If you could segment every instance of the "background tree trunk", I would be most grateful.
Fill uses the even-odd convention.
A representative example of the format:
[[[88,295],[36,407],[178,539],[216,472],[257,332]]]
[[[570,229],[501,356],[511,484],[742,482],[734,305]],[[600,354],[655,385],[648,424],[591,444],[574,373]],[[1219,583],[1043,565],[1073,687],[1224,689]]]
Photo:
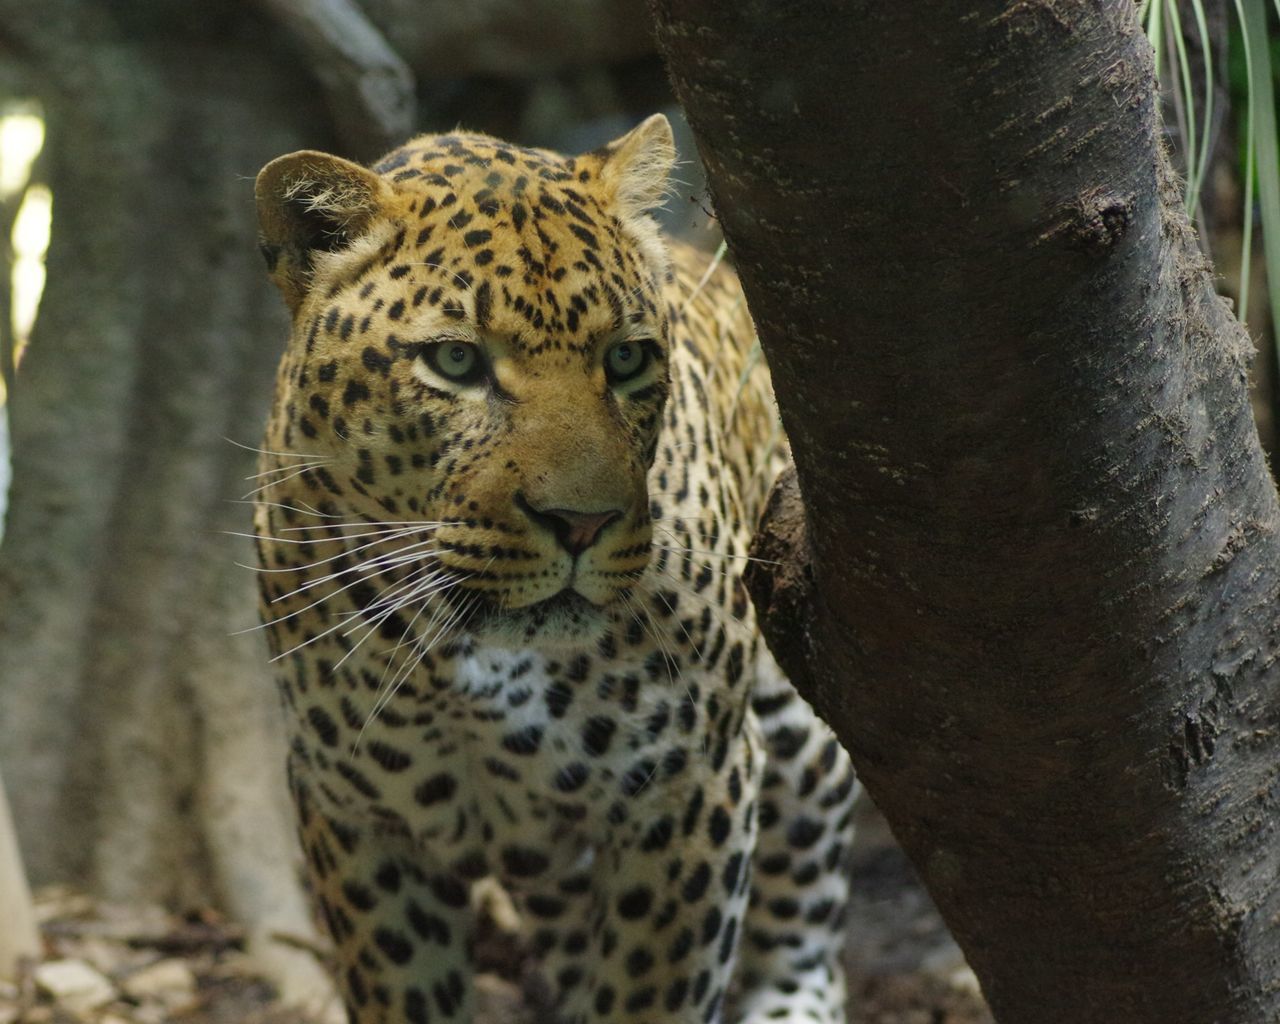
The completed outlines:
[[[249,545],[221,532],[247,529],[248,507],[226,501],[245,492],[254,457],[226,440],[256,445],[286,324],[275,298],[262,284],[249,182],[259,166],[278,152],[326,141],[325,121],[300,70],[273,55],[269,25],[248,23],[226,4],[181,11],[182,29],[138,5],[133,19],[108,17],[94,3],[0,4],[6,40],[18,54],[49,120],[46,166],[56,204],[44,311],[11,401],[15,479],[0,563],[0,755],[30,874],[36,882],[76,880],[108,898],[185,905],[218,902],[248,924],[261,956],[289,959],[300,987],[316,983],[310,961],[263,942],[271,931],[310,932],[295,876],[293,827],[282,785],[276,702],[257,635],[228,636],[254,623],[253,600]],[[202,45],[205,32],[223,40],[219,49]]]
[[[394,35],[394,50],[354,0],[317,0],[304,6],[216,0],[191,7],[160,0],[0,0],[0,96],[39,99],[49,127],[41,168],[55,198],[43,313],[9,400],[14,475],[0,560],[0,758],[27,869],[34,883],[73,883],[107,899],[183,907],[219,906],[248,927],[254,950],[293,997],[324,990],[312,957],[270,939],[275,932],[309,936],[312,922],[299,891],[292,811],[284,794],[277,697],[257,633],[254,590],[249,543],[226,533],[249,530],[249,506],[233,502],[250,489],[258,444],[288,319],[257,254],[252,180],[267,160],[296,148],[322,148],[368,158],[410,133],[414,83],[407,62],[432,69],[431,55],[448,49],[434,73],[460,75],[495,64],[551,74],[559,67],[652,51],[634,0],[540,1],[521,10],[561,36],[558,48],[536,33],[497,34],[511,4],[488,0],[451,13],[440,5],[366,5]],[[441,99],[460,92],[435,81],[429,90],[435,129],[460,117],[441,114]],[[520,104],[504,103],[507,122],[521,118]],[[514,122],[476,126],[514,135]],[[616,135],[612,123],[590,145]]]
[[[924,878],[1004,1024],[1121,1020],[1143,1024],[1265,1024],[1280,1019],[1280,710],[1277,502],[1244,394],[1250,342],[1215,292],[1159,146],[1150,55],[1129,0],[777,5],[652,1],[660,40],[708,170],[713,197],[769,357],[804,496],[779,494],[766,531],[785,537],[807,511],[810,561],[757,586],[774,651],[850,747],[866,785]]]

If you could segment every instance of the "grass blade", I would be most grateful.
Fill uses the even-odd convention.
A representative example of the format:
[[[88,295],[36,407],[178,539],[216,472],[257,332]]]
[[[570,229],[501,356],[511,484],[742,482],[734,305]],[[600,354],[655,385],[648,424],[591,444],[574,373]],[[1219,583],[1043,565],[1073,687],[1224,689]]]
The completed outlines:
[[[1248,123],[1249,151],[1246,181],[1245,246],[1251,245],[1253,185],[1256,179],[1262,231],[1268,295],[1273,324],[1280,323],[1280,149],[1278,145],[1271,59],[1267,30],[1265,0],[1235,0],[1245,46],[1247,72],[1249,81]],[[1240,318],[1247,317],[1247,262],[1242,262]],[[1280,347],[1280,331],[1273,330],[1279,351]]]

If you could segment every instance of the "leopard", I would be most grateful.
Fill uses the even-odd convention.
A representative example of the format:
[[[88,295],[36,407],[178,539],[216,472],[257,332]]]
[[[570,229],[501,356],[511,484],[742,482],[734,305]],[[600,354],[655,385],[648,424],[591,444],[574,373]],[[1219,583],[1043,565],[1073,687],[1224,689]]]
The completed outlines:
[[[369,166],[310,149],[275,158],[255,180],[262,257],[291,317],[262,446],[254,512],[261,614],[286,718],[287,769],[311,900],[332,941],[335,984],[354,1024],[435,1024],[475,1019],[476,891],[489,884],[508,894],[560,1024],[841,1024],[845,1019],[849,876],[857,779],[845,748],[792,686],[762,643],[744,581],[753,531],[774,479],[789,458],[767,369],[738,278],[726,259],[668,237],[653,214],[667,198],[676,154],[670,121],[658,113],[603,147],[573,157],[465,131],[415,137]]]

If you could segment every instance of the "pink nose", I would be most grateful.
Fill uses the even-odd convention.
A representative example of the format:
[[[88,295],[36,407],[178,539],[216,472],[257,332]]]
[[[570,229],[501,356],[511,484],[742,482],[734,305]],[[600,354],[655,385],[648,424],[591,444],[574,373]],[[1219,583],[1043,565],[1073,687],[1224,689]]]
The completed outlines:
[[[622,514],[618,511],[609,511],[601,513],[586,513],[562,509],[551,509],[542,514],[552,521],[552,527],[561,546],[568,552],[575,557],[593,545],[605,527]]]
[[[573,556],[577,556],[594,544],[605,527],[622,515],[621,510],[610,510],[602,512],[584,512],[567,509],[554,508],[542,510],[533,508],[521,495],[517,495],[517,503],[531,520],[551,530],[555,535],[560,546]]]

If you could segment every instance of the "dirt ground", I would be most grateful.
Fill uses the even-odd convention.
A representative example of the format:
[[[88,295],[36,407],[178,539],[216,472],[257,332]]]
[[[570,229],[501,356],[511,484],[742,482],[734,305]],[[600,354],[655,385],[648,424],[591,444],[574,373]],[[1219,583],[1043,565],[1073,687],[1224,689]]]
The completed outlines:
[[[47,956],[15,986],[0,982],[0,1024],[317,1024],[314,1018],[279,1004],[270,985],[254,974],[243,953],[243,936],[235,926],[208,909],[176,917],[158,909],[104,905],[67,890],[45,890],[38,897]],[[853,936],[849,952],[850,1024],[993,1024],[975,980],[878,813],[863,801],[854,870]],[[476,1024],[546,1024],[550,1016],[531,981],[517,944],[491,927],[482,931],[478,953],[487,970],[478,980],[481,1007]]]

